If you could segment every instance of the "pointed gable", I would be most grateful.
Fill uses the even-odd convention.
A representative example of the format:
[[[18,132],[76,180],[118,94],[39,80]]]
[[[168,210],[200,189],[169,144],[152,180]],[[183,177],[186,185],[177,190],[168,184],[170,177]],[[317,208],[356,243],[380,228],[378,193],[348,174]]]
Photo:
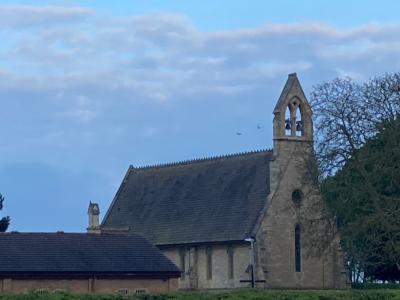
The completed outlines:
[[[313,141],[313,134],[312,111],[310,106],[299,81],[296,73],[288,74],[288,78],[277,103],[274,109],[274,127],[273,132],[274,142],[278,139],[291,139],[304,140],[308,142]],[[278,149],[274,143],[275,152]]]
[[[274,113],[276,113],[280,111],[282,106],[286,104],[288,98],[290,97],[297,96],[301,98],[302,99],[306,99],[306,97],[299,81],[296,73],[292,73],[288,75],[288,78],[283,89],[276,105],[274,109]]]
[[[108,230],[122,228],[128,228],[135,233],[142,234],[148,239],[157,245],[234,241],[242,240],[250,236],[260,214],[264,207],[269,192],[269,162],[272,156],[272,151],[260,151],[235,155],[185,162],[174,164],[141,168],[130,168],[102,224],[102,230]]]

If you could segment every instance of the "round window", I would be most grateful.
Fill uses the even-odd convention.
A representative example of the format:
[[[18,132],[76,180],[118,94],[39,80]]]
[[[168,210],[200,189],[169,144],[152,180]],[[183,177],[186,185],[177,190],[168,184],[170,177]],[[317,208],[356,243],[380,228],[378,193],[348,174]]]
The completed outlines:
[[[298,190],[293,191],[292,194],[292,200],[296,205],[300,205],[301,201],[302,201],[303,195],[301,191],[297,189]]]

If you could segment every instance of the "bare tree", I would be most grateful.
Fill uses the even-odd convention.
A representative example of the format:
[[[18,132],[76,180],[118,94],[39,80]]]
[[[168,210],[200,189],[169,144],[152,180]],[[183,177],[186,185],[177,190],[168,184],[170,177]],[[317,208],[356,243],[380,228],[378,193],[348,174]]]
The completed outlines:
[[[363,86],[363,98],[365,101],[364,105],[370,112],[371,121],[374,123],[380,123],[385,120],[395,119],[400,111],[400,73],[393,73],[373,78]]]
[[[349,78],[337,78],[331,82],[323,83],[315,86],[311,96],[310,102],[313,108],[315,119],[314,123],[316,128],[315,132],[319,134],[316,137],[316,153],[321,173],[324,176],[332,175],[345,164],[355,150],[360,148],[371,135],[371,127],[367,125],[369,117],[362,104],[362,86],[356,83]]]
[[[394,119],[400,112],[400,72],[373,78],[364,84],[355,83],[351,78],[337,78],[330,82],[326,82],[315,86],[310,98],[310,102],[314,112],[314,122],[317,135],[315,139],[315,148],[321,177],[325,177],[335,174],[337,170],[341,169],[355,151],[365,144],[367,140],[374,136],[377,132],[377,125],[385,120]]]
[[[330,82],[320,84],[315,86],[310,98],[314,113],[316,130],[315,147],[318,166],[318,179],[323,183],[321,190],[325,200],[325,204],[308,207],[316,212],[306,213],[304,222],[324,224],[327,231],[327,236],[334,236],[337,227],[342,237],[342,245],[347,254],[349,266],[352,271],[353,280],[358,281],[364,275],[374,278],[397,275],[400,267],[393,262],[398,262],[398,254],[400,250],[400,227],[397,216],[400,208],[400,196],[398,188],[398,179],[400,175],[397,162],[400,148],[398,137],[398,118],[400,114],[400,72],[374,77],[362,85],[349,78],[338,78]],[[328,246],[314,232],[314,241],[320,244],[314,245],[318,250]],[[389,145],[377,154],[376,150],[384,145]],[[379,143],[373,142],[379,132]],[[309,215],[322,217],[309,219]],[[396,130],[390,127],[396,123]],[[392,134],[385,135],[390,129]],[[317,225],[313,228],[325,228]]]

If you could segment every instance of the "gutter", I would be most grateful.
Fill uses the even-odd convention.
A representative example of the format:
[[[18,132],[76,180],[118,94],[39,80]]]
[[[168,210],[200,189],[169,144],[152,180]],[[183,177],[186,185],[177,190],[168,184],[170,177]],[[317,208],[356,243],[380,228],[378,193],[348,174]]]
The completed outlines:
[[[63,272],[51,271],[13,271],[9,272],[0,272],[0,279],[10,278],[13,279],[85,279],[89,278],[104,279],[159,279],[178,278],[182,275],[180,271],[171,271],[149,272],[95,272],[85,271],[81,272],[67,271]]]

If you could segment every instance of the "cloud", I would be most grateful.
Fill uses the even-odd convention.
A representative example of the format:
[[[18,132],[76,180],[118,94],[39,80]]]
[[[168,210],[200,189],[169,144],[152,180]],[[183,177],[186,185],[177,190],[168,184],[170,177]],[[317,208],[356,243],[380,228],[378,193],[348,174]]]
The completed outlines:
[[[400,46],[400,24],[381,24],[373,23],[351,28],[341,28],[319,23],[266,24],[255,28],[209,32],[202,31],[195,27],[187,17],[174,14],[157,14],[126,17],[106,17],[83,7],[62,7],[0,6],[0,15],[12,14],[16,21],[21,20],[27,15],[25,23],[13,24],[0,20],[0,27],[7,23],[12,30],[0,32],[0,37],[4,42],[0,48],[0,96],[2,100],[1,126],[0,133],[11,141],[0,153],[12,161],[19,156],[39,157],[47,163],[73,166],[83,159],[105,159],[101,155],[115,150],[114,144],[126,144],[140,152],[151,141],[157,150],[162,142],[179,146],[179,139],[187,140],[187,145],[197,145],[196,135],[211,138],[222,135],[226,127],[238,127],[259,122],[269,128],[270,112],[288,73],[297,72],[307,92],[315,84],[334,77],[350,75],[361,80],[386,71],[397,71],[400,67],[400,61],[396,59]],[[257,148],[263,142],[247,134],[240,147]],[[211,149],[214,145],[206,143],[198,145],[199,149]],[[270,129],[262,141],[269,141]],[[19,142],[18,136],[30,137]],[[234,111],[245,111],[238,115]],[[24,149],[32,150],[28,155]],[[237,141],[231,140],[233,146]]]
[[[76,121],[85,123],[94,120],[98,114],[93,104],[93,101],[89,99],[83,95],[78,95],[75,101],[75,105],[69,106],[66,110],[65,108],[60,112],[55,113],[55,117],[61,117],[71,118]],[[63,93],[58,93],[57,96],[58,101],[66,101],[70,100],[64,97]]]
[[[267,24],[254,28],[214,32],[204,32],[197,29],[187,17],[174,14],[157,14],[104,19],[84,7],[65,7],[1,6],[0,14],[12,14],[15,20],[26,20],[26,26],[39,24],[48,26],[33,29],[35,34],[31,34],[30,30],[18,31],[18,39],[0,51],[0,56],[9,62],[0,69],[11,77],[10,84],[15,80],[25,80],[44,87],[48,85],[69,89],[87,86],[117,90],[131,90],[138,97],[144,100],[163,102],[207,90],[233,94],[256,87],[283,74],[295,71],[312,74],[321,73],[332,75],[345,73],[369,75],[400,67],[392,58],[400,46],[400,24],[368,24],[352,28],[340,28],[320,23]],[[75,22],[73,26],[58,24],[63,19]],[[84,23],[78,22],[89,16],[90,20]],[[24,18],[23,16],[31,13],[32,17]]]
[[[7,92],[10,98],[19,96],[18,90],[42,94],[41,98],[33,100],[41,103],[41,115],[62,119],[66,122],[86,124],[95,123],[97,127],[112,119],[118,124],[106,125],[120,127],[119,122],[132,122],[132,117],[140,107],[167,106],[177,103],[202,101],[206,98],[227,102],[254,96],[263,99],[276,97],[282,82],[288,73],[298,72],[306,89],[313,84],[338,76],[351,75],[359,79],[365,79],[372,75],[400,69],[400,60],[395,59],[400,48],[400,24],[383,24],[373,23],[355,27],[339,28],[326,24],[309,22],[281,24],[267,24],[253,28],[208,32],[202,31],[195,27],[187,17],[175,14],[156,14],[127,17],[99,16],[95,11],[82,7],[36,6],[0,6],[0,26],[13,27],[11,31],[0,32],[0,37],[4,42],[0,48],[0,91]],[[76,102],[82,95],[91,101],[85,103]],[[117,118],[113,113],[123,115]]]
[[[86,8],[75,6],[77,7],[71,6],[66,7],[60,6],[42,6],[20,5],[0,5],[0,29],[20,29],[23,27],[42,26],[58,24],[61,24],[67,22],[73,22],[85,20],[92,12],[92,10]]]
[[[103,201],[105,207],[109,202],[128,164],[141,165],[271,147],[272,111],[288,73],[298,72],[305,91],[309,92],[313,84],[339,76],[349,75],[361,80],[380,73],[400,70],[400,24],[366,24],[356,27],[341,28],[321,23],[264,24],[258,27],[214,32],[199,30],[186,16],[164,13],[126,17],[108,16],[80,6],[56,6],[0,5],[0,135],[3,142],[0,148],[0,169],[5,166],[14,169],[15,165],[22,162],[25,166],[15,174],[23,173],[31,162],[57,171],[43,177],[43,191],[49,186],[46,177],[58,177],[67,171],[69,177],[62,182],[73,195],[69,197],[57,191],[57,201],[68,204],[71,198],[84,210],[88,200]],[[53,201],[54,197],[38,190],[35,195],[21,194],[17,199],[28,199],[33,203],[44,195]],[[86,170],[90,173],[93,191],[88,189]],[[16,210],[10,214],[16,220],[25,219]],[[74,209],[61,224],[72,222]],[[25,176],[28,182],[39,167]],[[19,180],[15,180],[14,190],[20,191]],[[10,182],[0,190],[6,195]],[[31,210],[32,216],[44,212]],[[244,132],[241,137],[236,136],[237,131]],[[3,172],[4,179],[9,177],[8,172]],[[262,125],[263,130],[257,130],[257,125]],[[108,189],[97,190],[99,185]]]

